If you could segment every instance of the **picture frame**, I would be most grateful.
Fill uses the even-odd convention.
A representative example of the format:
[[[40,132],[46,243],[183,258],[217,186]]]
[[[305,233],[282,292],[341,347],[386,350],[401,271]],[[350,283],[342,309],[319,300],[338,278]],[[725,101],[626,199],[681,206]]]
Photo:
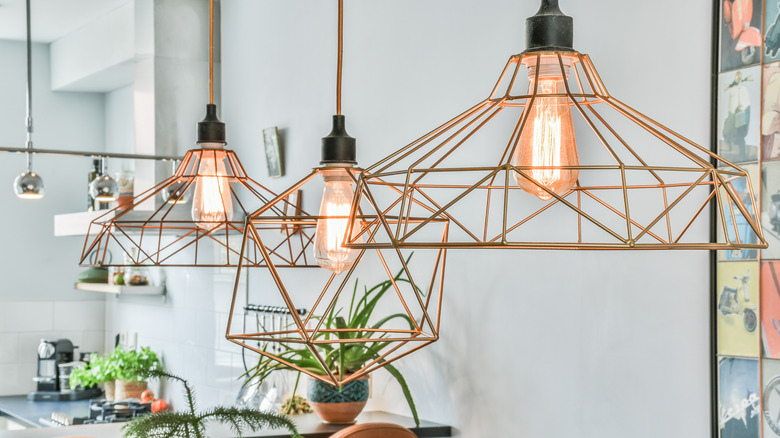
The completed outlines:
[[[302,210],[302,198],[303,200],[302,190],[299,189],[291,193],[286,197],[286,201],[284,203],[284,216],[288,217],[291,216],[297,216]],[[295,225],[290,226],[286,225],[282,225],[281,233],[282,235],[291,236],[298,232],[301,226]]]
[[[282,151],[279,135],[277,127],[266,128],[262,130],[267,168],[269,177],[274,178],[279,178],[284,176],[284,167]]]
[[[711,414],[713,438],[741,438],[780,437],[780,304],[780,154],[780,24],[780,4],[775,0],[714,0],[712,57],[718,61],[712,65],[711,91],[714,100],[711,110],[712,150],[728,161],[719,165],[722,169],[737,165],[748,173],[748,177],[734,182],[734,189],[743,200],[759,205],[764,235],[770,245],[768,249],[719,251],[710,258],[712,300],[710,304],[711,368],[712,372]],[[723,213],[712,210],[711,214],[712,228],[718,220],[729,224],[729,239],[752,243],[754,237],[744,225],[745,217],[740,214],[721,217]],[[758,196],[749,200],[748,183]],[[722,242],[726,238],[720,230],[714,238]]]

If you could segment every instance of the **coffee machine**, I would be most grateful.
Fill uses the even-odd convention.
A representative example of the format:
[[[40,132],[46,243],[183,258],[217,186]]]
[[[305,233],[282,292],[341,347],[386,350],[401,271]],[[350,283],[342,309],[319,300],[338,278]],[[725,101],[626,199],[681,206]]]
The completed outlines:
[[[70,371],[73,369],[74,347],[70,340],[66,339],[51,340],[41,339],[37,349],[37,376],[32,379],[36,382],[36,391],[28,393],[28,399],[35,401],[81,400],[98,396],[100,392],[99,388],[76,389],[72,391],[68,383]],[[68,370],[65,376],[63,370]]]

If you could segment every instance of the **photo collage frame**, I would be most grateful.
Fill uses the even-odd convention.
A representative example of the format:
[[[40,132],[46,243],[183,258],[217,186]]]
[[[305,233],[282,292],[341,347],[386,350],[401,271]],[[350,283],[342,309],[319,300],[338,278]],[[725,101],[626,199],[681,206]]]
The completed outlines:
[[[714,294],[716,351],[715,401],[717,412],[715,436],[723,438],[780,438],[780,3],[776,0],[714,0],[714,6],[719,12],[719,22],[715,29],[713,53],[717,53],[716,106],[713,110],[714,148],[719,155],[748,172],[755,197],[751,199],[746,182],[742,183],[745,204],[759,203],[763,232],[769,244],[768,249],[719,251],[716,256]],[[730,225],[734,224],[739,236],[728,236],[732,240],[738,237],[744,242],[751,238],[746,219],[738,215],[718,216],[714,220],[724,220]],[[727,236],[717,236],[721,242]]]

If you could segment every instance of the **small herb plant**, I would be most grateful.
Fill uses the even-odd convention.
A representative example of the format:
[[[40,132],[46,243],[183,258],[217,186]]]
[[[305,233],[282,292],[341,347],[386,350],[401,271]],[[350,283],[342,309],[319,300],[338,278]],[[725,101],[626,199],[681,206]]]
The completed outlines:
[[[93,355],[88,366],[73,371],[70,381],[72,389],[80,385],[86,388],[105,382],[114,380],[135,381],[141,381],[145,378],[141,371],[161,368],[160,362],[156,354],[148,347],[144,347],[139,350],[123,350],[117,347],[110,355]]]
[[[116,379],[114,371],[107,362],[107,356],[103,356],[95,354],[91,358],[90,362],[85,367],[73,370],[70,379],[70,384],[71,388],[75,388],[80,385],[85,388],[89,388],[108,381],[112,381]]]
[[[148,347],[144,347],[138,350],[122,350],[118,346],[108,358],[109,366],[114,370],[117,380],[130,381],[144,381],[146,378],[146,371],[151,371],[161,368],[160,362],[156,354]]]
[[[205,438],[205,424],[209,421],[215,421],[229,425],[233,432],[241,436],[245,430],[254,431],[264,427],[286,429],[293,438],[304,438],[299,435],[293,422],[287,417],[277,414],[259,411],[255,409],[230,407],[217,407],[200,412],[196,411],[193,391],[188,382],[184,379],[166,372],[160,369],[153,369],[146,371],[138,369],[138,374],[145,379],[152,378],[168,379],[180,382],[184,387],[188,412],[160,412],[134,418],[122,428],[125,437],[146,438]]]
[[[402,268],[391,280],[382,282],[370,288],[365,287],[362,295],[358,295],[358,280],[355,281],[349,308],[345,316],[343,308],[336,310],[335,306],[323,320],[323,329],[349,329],[352,331],[320,332],[314,337],[320,339],[363,339],[375,337],[376,332],[360,330],[368,327],[372,315],[381,298],[393,287],[393,281],[411,283],[404,277]],[[376,336],[376,342],[356,343],[318,344],[327,366],[333,372],[342,376],[360,370],[367,362],[375,360],[389,343],[385,338],[385,334]],[[280,343],[284,350],[279,357],[290,363],[315,374],[326,375],[326,371],[308,348],[295,348],[285,343]],[[261,356],[256,366],[243,375],[248,376],[247,383],[253,376],[264,380],[273,370],[290,368],[266,356]],[[418,414],[411,393],[403,376],[398,369],[388,364],[383,367],[396,379],[401,387],[416,423],[419,424]],[[383,317],[369,328],[378,329],[393,320],[402,320],[414,330],[414,324],[406,313],[398,313]],[[311,317],[319,321],[324,317]],[[410,261],[411,255],[406,263]]]

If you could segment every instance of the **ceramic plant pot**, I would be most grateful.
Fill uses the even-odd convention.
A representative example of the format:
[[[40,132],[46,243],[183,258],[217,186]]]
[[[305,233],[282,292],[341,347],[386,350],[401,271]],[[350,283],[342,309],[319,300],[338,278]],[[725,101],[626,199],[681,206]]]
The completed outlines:
[[[112,401],[116,398],[114,397],[115,393],[115,380],[112,380],[104,382],[104,387],[105,397],[107,401]]]
[[[339,387],[315,379],[311,379],[308,386],[308,401],[315,413],[325,422],[339,424],[348,424],[353,423],[364,407],[367,401],[369,393],[368,376],[358,379]]]
[[[141,394],[147,389],[147,382],[124,381],[120,380],[115,380],[115,390],[114,397],[116,401],[134,398],[140,398]]]

